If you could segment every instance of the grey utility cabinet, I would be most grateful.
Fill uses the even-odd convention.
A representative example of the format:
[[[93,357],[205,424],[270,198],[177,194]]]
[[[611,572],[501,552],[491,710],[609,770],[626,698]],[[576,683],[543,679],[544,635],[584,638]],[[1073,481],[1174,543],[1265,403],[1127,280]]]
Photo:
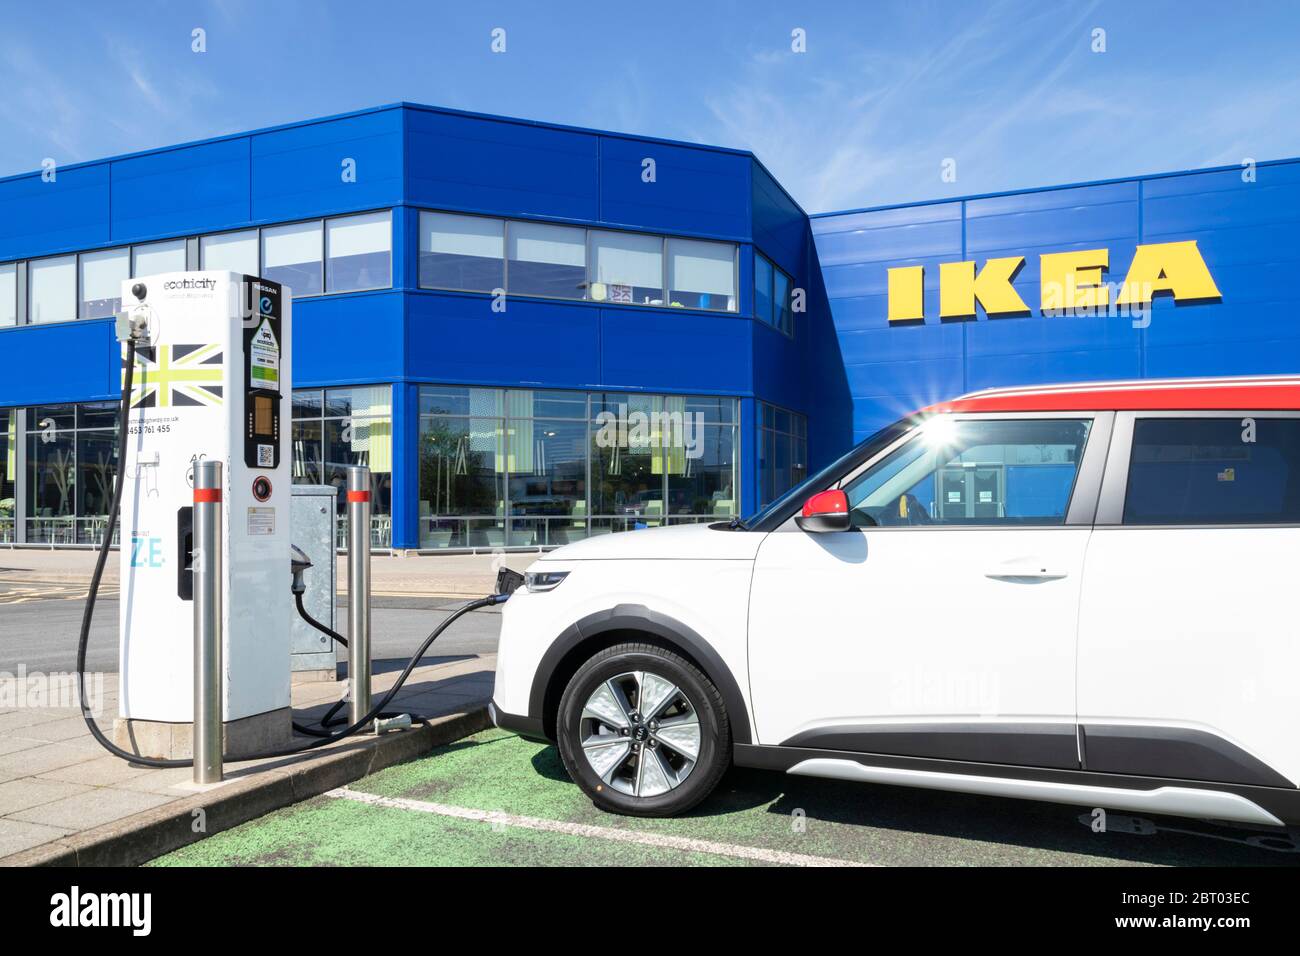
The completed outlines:
[[[292,543],[304,551],[314,565],[306,572],[304,605],[311,616],[329,628],[337,630],[337,588],[334,533],[338,491],[332,485],[296,485],[292,487],[291,521]],[[291,669],[296,679],[336,679],[336,649],[333,641],[303,621],[295,609],[292,617],[291,652]]]

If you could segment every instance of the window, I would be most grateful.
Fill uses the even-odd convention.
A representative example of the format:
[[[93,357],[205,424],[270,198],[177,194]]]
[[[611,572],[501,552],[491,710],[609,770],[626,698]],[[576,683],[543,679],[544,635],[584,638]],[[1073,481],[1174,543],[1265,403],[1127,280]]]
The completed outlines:
[[[17,325],[17,263],[5,263],[0,265],[0,327]]]
[[[15,519],[17,442],[16,409],[0,409],[0,543],[13,543],[16,539]]]
[[[421,212],[420,220],[419,285],[424,288],[490,292],[504,287],[504,225],[502,220],[439,213]]]
[[[1134,433],[1123,519],[1125,525],[1211,524],[1240,525],[1300,523],[1300,418],[1234,417],[1216,418],[1145,418],[1134,422]]]
[[[510,222],[507,227],[509,258],[507,272],[508,292],[515,294],[575,299],[584,299],[586,288],[586,262],[585,229],[526,222]]]
[[[762,505],[768,504],[805,479],[807,474],[807,441],[805,416],[765,403],[760,403],[760,443],[759,480]]]
[[[392,232],[390,211],[379,212],[326,220],[326,289],[331,292],[355,291],[391,287],[391,246]]]
[[[776,329],[791,337],[794,333],[792,305],[791,297],[792,283],[790,276],[777,268],[774,275],[773,305]]]
[[[738,404],[735,398],[434,386],[420,388],[420,548],[425,549],[556,546],[610,531],[730,518],[737,512]]]
[[[754,261],[755,288],[754,293],[754,313],[756,318],[770,325],[775,325],[775,318],[773,306],[773,279],[775,268],[771,262],[760,253],[756,253]]]
[[[913,525],[1062,525],[1091,422],[1087,420],[956,420],[942,416],[928,420],[911,440],[845,486],[854,527]]]
[[[79,256],[81,299],[78,317],[82,319],[109,318],[121,309],[121,283],[130,277],[128,248],[121,248],[84,253]]]
[[[27,541],[34,543],[65,544],[81,543],[98,544],[102,542],[117,471],[117,402],[109,401],[78,405],[66,404],[27,408]]]
[[[391,545],[392,459],[392,429],[391,386],[385,385],[295,390],[293,397],[293,482],[299,484],[331,485],[337,490],[337,535],[339,546],[345,545],[347,470],[349,465],[366,465],[371,471],[372,547],[386,548]]]
[[[793,338],[794,330],[792,299],[793,281],[788,274],[776,266],[763,254],[755,251],[754,268],[755,277],[754,304],[755,317]]]
[[[185,239],[179,239],[134,246],[132,250],[132,266],[131,275],[135,277],[179,271],[185,271],[187,267],[186,244]]]
[[[294,297],[319,295],[323,290],[322,273],[322,224],[318,221],[265,228],[261,232],[262,254],[261,277],[288,286]]]
[[[668,244],[669,305],[718,311],[733,311],[735,307],[735,248],[732,244],[681,239],[669,239]]]
[[[77,316],[76,292],[77,278],[76,255],[63,256],[29,261],[29,321],[34,324],[72,320]]]
[[[592,253],[590,273],[590,297],[593,301],[663,305],[663,240],[658,237],[627,233],[593,231],[589,233]]]
[[[258,246],[258,230],[245,231],[206,236],[201,238],[201,268],[205,270],[226,270],[245,275],[259,275]]]

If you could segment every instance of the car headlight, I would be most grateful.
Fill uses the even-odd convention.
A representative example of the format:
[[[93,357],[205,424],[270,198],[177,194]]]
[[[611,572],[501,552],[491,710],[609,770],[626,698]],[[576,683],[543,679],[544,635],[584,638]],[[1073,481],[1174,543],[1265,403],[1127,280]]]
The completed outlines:
[[[568,576],[569,571],[526,571],[525,576],[525,586],[529,592],[541,592],[553,590]]]

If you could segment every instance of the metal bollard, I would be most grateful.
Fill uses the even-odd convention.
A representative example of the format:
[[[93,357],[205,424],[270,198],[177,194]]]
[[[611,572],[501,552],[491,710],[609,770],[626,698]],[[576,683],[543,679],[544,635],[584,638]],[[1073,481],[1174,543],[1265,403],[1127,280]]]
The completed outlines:
[[[363,466],[349,466],[348,471],[348,549],[349,653],[350,725],[358,722],[371,710],[371,664],[370,543],[371,511],[370,468]]]
[[[217,783],[223,779],[222,622],[222,462],[214,460],[200,460],[193,467],[193,531],[192,554],[193,632],[193,781],[199,784]]]

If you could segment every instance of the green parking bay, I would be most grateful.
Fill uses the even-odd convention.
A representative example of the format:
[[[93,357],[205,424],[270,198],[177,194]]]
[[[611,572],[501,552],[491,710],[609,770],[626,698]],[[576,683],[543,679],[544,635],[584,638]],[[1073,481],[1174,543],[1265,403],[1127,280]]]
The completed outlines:
[[[1095,832],[1082,821],[1086,808],[800,778],[776,773],[732,769],[712,796],[687,816],[673,819],[620,818],[595,808],[568,779],[554,748],[491,729],[434,751],[426,757],[393,767],[332,793],[283,809],[160,858],[151,865],[559,865],[1026,865],[1205,864],[1294,865],[1300,855],[1251,845],[1265,834],[1170,818],[1157,818],[1155,833]]]

